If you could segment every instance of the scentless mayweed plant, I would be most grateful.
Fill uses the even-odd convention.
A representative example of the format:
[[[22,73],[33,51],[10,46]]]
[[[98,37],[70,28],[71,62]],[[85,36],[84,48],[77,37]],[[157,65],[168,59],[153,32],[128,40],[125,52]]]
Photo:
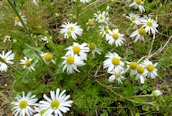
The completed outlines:
[[[0,5],[0,92],[0,115],[4,116],[8,115],[21,116],[101,116],[138,116],[142,115],[147,116],[159,116],[163,115],[167,116],[172,115],[172,95],[171,91],[172,63],[172,47],[171,43],[172,35],[172,4],[171,0],[112,0],[14,0],[1,0]]]

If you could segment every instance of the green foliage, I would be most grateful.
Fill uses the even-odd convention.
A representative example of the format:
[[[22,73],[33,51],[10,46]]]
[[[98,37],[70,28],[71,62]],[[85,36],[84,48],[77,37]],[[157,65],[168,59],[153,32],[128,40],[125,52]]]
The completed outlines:
[[[171,83],[172,69],[171,71],[172,63],[172,46],[169,42],[162,51],[156,53],[150,58],[154,63],[158,61],[158,77],[155,79],[148,78],[144,84],[142,85],[139,80],[135,80],[135,76],[130,77],[128,71],[125,75],[125,79],[122,84],[118,84],[118,82],[111,83],[107,82],[109,75],[102,65],[105,59],[105,54],[109,52],[114,52],[118,53],[122,61],[138,61],[143,57],[149,57],[149,52],[152,54],[156,52],[162,46],[164,46],[172,34],[171,27],[172,17],[170,13],[171,5],[172,3],[167,4],[167,0],[164,2],[158,0],[150,2],[146,0],[144,5],[146,10],[146,12],[142,14],[137,10],[127,7],[123,1],[104,1],[104,2],[92,0],[92,4],[83,4],[78,1],[76,3],[66,0],[40,0],[39,6],[35,6],[29,0],[16,0],[15,2],[17,10],[27,17],[27,23],[26,25],[36,45],[31,42],[29,35],[24,28],[18,26],[14,26],[15,14],[7,3],[5,2],[3,6],[0,10],[3,15],[2,19],[0,19],[0,31],[0,40],[3,41],[4,36],[8,35],[12,36],[12,41],[2,42],[0,44],[0,48],[6,51],[11,50],[15,53],[15,63],[11,65],[19,72],[17,72],[9,68],[7,73],[11,73],[14,77],[14,81],[11,86],[11,93],[15,95],[23,91],[27,92],[31,92],[36,95],[39,100],[43,99],[42,94],[47,94],[51,91],[59,88],[67,91],[67,94],[70,94],[73,101],[71,112],[67,114],[77,116],[81,115],[86,116],[93,116],[97,115],[104,116],[110,116],[119,115],[123,116],[127,115],[136,116],[144,115],[148,116],[155,115],[172,115],[171,108],[172,99],[171,98]],[[94,42],[101,51],[101,55],[97,54],[96,53],[94,58],[91,53],[88,53],[88,59],[85,61],[86,65],[82,67],[78,67],[81,73],[68,74],[63,69],[62,63],[64,59],[60,58],[65,55],[66,51],[65,49],[73,44],[73,42],[81,43],[85,42],[89,44]],[[109,27],[111,29],[119,28],[119,32],[125,35],[126,40],[124,44],[118,47],[108,44],[104,37],[99,34],[99,27],[101,24],[95,22],[95,27],[88,30],[86,24],[88,20],[94,17],[94,13],[105,11],[108,4],[111,8],[108,15],[106,16],[111,17]],[[135,12],[141,15],[145,15],[152,14],[153,19],[158,19],[158,32],[155,37],[154,41],[152,35],[146,35],[145,41],[139,41],[135,44],[129,36],[135,30],[131,26],[131,22],[125,16],[131,12]],[[61,26],[65,22],[70,22],[74,23],[76,22],[83,28],[83,32],[82,36],[78,36],[77,40],[75,41],[71,38],[66,39],[60,32]],[[23,65],[19,64],[19,61],[25,56],[33,59],[32,63],[36,62],[35,67],[35,71],[31,72],[23,68]],[[42,59],[40,55],[42,52],[47,53],[51,53],[56,64],[50,63],[47,65]],[[153,97],[155,96],[150,96],[151,92],[156,89],[160,89],[165,93],[163,96]],[[40,41],[40,38],[47,36],[48,43]]]

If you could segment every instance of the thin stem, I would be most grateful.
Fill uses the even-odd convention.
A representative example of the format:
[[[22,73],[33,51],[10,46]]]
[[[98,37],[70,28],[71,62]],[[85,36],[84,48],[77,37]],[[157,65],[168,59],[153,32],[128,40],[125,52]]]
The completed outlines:
[[[17,72],[19,75],[23,76],[23,74],[19,72],[19,71],[9,64],[5,62],[2,58],[0,58],[0,62],[3,62],[4,63],[13,70]]]
[[[15,6],[12,2],[11,0],[8,0],[8,2],[14,11],[17,16],[20,20],[24,28],[30,39],[30,40],[35,47],[36,47],[36,44],[30,32],[26,26],[20,15]]]
[[[136,103],[141,104],[154,105],[152,104],[156,102],[139,102],[125,97],[119,94],[111,89],[105,85],[104,85],[97,80],[95,81],[98,83],[103,87],[104,87],[109,90],[113,93],[119,96],[120,97],[132,102]]]

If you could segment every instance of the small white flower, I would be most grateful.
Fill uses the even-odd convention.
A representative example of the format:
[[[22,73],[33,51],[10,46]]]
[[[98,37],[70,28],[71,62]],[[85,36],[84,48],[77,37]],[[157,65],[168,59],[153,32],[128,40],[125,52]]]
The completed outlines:
[[[91,2],[91,0],[80,0],[80,2],[85,3],[83,4]]]
[[[48,64],[51,62],[53,62],[55,65],[55,61],[51,58],[53,58],[53,55],[49,53],[42,53],[41,55],[45,63]]]
[[[134,13],[130,13],[128,17],[127,15],[126,18],[130,19],[132,22],[133,23],[138,25],[139,23],[140,25],[140,16],[139,15]]]
[[[36,114],[33,115],[35,116],[46,116],[45,113],[47,111],[46,107],[42,107],[41,105],[38,107],[34,107]],[[50,115],[48,116],[52,116],[54,115]]]
[[[112,8],[109,6],[108,6],[106,7],[106,11],[108,11]]]
[[[145,41],[144,40],[144,36],[146,35],[146,30],[143,28],[142,28],[135,30],[130,36],[131,38],[132,36],[132,38],[136,36],[135,40],[133,41],[136,42],[139,40]]]
[[[89,21],[85,24],[88,26],[87,29],[88,30],[91,28],[93,28],[95,24],[94,23],[94,17],[93,19],[89,19]]]
[[[154,96],[158,96],[164,94],[159,90],[155,90],[153,91],[152,91],[151,95]]]
[[[131,3],[133,4],[130,4],[130,8],[132,6],[134,6],[135,9],[139,9],[141,13],[144,12],[145,12],[145,10],[143,6],[141,6],[145,3],[144,2],[143,0],[135,0]]]
[[[51,116],[53,114],[56,116],[63,116],[62,113],[62,112],[65,113],[71,109],[67,108],[72,106],[70,105],[74,102],[72,100],[68,100],[70,97],[70,95],[67,95],[65,94],[66,90],[63,90],[60,94],[60,89],[58,88],[55,93],[55,91],[50,91],[50,97],[52,98],[48,98],[47,95],[44,94],[43,96],[46,101],[42,101],[38,102],[40,103],[40,106],[42,106],[46,108],[47,110],[45,112],[45,116]]]
[[[32,3],[37,6],[39,6],[38,3],[39,0],[32,0]]]
[[[122,45],[124,42],[122,42],[126,39],[123,38],[124,34],[120,34],[118,29],[113,29],[115,30],[110,31],[112,30],[109,30],[109,35],[106,36],[106,39],[110,45],[115,44],[117,47]]]
[[[105,39],[106,37],[109,33],[110,29],[108,25],[104,26],[104,25],[100,26],[99,25],[100,30],[100,34],[101,34],[103,38],[105,35]]]
[[[73,55],[69,56],[66,56],[62,57],[64,60],[62,64],[63,66],[64,64],[63,71],[66,69],[67,69],[67,74],[71,74],[75,72],[75,71],[80,72],[77,68],[77,66],[81,66],[85,65],[85,64],[82,57],[81,57],[77,55]]]
[[[144,84],[145,80],[146,74],[145,68],[141,65],[138,65],[137,68],[137,72],[136,79],[140,79],[141,84]]]
[[[19,18],[19,17],[16,16],[15,18],[15,22],[14,25],[16,26],[17,25],[23,27],[23,26]],[[22,17],[21,13],[19,13],[22,19],[25,24],[27,23],[27,20],[24,15]]]
[[[123,69],[121,70],[114,70],[114,69],[110,72],[108,73],[113,74],[109,77],[108,81],[110,82],[114,82],[114,80],[117,80],[118,82],[118,84],[122,84],[123,82],[121,81],[125,79],[122,75],[124,74],[124,70]]]
[[[60,32],[62,35],[63,33],[65,38],[69,38],[71,36],[75,41],[77,37],[76,35],[77,35],[81,36],[83,31],[82,27],[81,29],[80,26],[77,25],[77,23],[73,23],[75,24],[67,22],[66,24],[66,21],[64,25],[63,23],[61,27],[63,28],[60,30]]]
[[[1,55],[0,53],[0,58],[5,61],[5,62],[10,64],[14,64],[11,60],[15,59],[14,58],[14,53],[11,52],[13,51],[8,51],[5,55],[5,53],[3,50]],[[4,63],[0,61],[0,70],[1,72],[4,71],[6,72],[8,68],[7,64]]]
[[[24,57],[24,59],[20,60],[20,64],[23,64],[23,68],[25,68],[29,70],[30,72],[35,71],[34,67],[35,63],[32,63],[32,59],[30,58]]]
[[[146,69],[146,73],[148,78],[150,77],[151,78],[156,78],[157,75],[158,77],[156,66],[157,68],[158,63],[153,64],[152,62],[147,59],[145,59],[142,64]]]
[[[8,41],[6,40],[11,41],[12,37],[8,35],[7,34],[4,38],[3,42],[4,42]]]
[[[89,44],[89,48],[91,52],[93,57],[95,57],[95,53],[98,53],[100,55],[101,54],[101,50],[97,48],[95,44],[94,43],[90,43],[92,44]]]
[[[109,19],[110,18],[105,15],[109,12],[104,11],[103,12],[98,14],[94,13],[94,16],[98,22],[99,23],[103,23],[107,24],[109,20]]]
[[[103,66],[104,70],[106,68],[108,68],[108,72],[111,72],[113,69],[118,70],[123,70],[124,64],[120,59],[122,58],[118,55],[118,54],[114,52],[115,53],[108,52],[110,53],[107,53],[105,57],[109,58],[107,59],[103,62]]]
[[[44,37],[42,37],[41,36],[40,41],[47,43],[48,43],[48,39],[45,35]]]
[[[127,65],[128,63],[127,67],[130,71],[130,76],[132,76],[136,74],[137,74],[137,68],[138,64],[135,62],[130,62],[126,61]]]
[[[156,29],[158,26],[157,22],[154,20],[145,16],[145,17],[140,20],[142,22],[140,23],[144,25],[141,27],[144,27],[146,31],[146,33],[147,31],[149,35],[151,32],[154,36],[157,31],[158,33],[158,30]]]
[[[65,49],[68,50],[66,54],[67,56],[71,55],[75,55],[78,54],[76,55],[81,56],[85,61],[87,58],[87,54],[89,51],[89,49],[87,43],[82,43],[81,45],[77,43],[75,43],[74,41],[73,46],[71,46]]]
[[[28,116],[33,116],[31,115],[35,112],[32,108],[32,106],[38,105],[36,104],[37,100],[35,97],[35,95],[31,95],[30,91],[25,97],[25,93],[23,92],[22,91],[22,96],[17,95],[16,97],[15,97],[17,101],[12,101],[14,102],[10,103],[14,105],[14,108],[11,109],[14,110],[12,114],[14,114],[14,116],[23,116],[27,115]]]

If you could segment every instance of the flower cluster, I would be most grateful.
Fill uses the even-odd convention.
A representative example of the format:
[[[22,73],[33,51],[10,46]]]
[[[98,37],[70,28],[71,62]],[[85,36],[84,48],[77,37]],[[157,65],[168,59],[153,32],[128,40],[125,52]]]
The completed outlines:
[[[129,69],[130,73],[130,77],[134,76],[135,75],[136,75],[136,79],[140,79],[141,84],[143,84],[145,80],[146,77],[154,79],[157,75],[158,77],[156,66],[157,68],[158,63],[153,64],[152,62],[147,59],[146,58],[143,62],[139,63],[134,62],[122,61],[120,56],[117,53],[113,52],[115,53],[108,52],[110,53],[107,53],[105,57],[107,58],[103,63],[103,67],[105,70],[106,68],[108,73],[112,74],[109,78],[108,82],[114,82],[115,79],[116,81],[117,79],[118,83],[122,83],[122,81],[124,78],[123,74],[124,75]],[[126,66],[125,64],[126,62]]]
[[[90,50],[91,51],[94,58],[94,54],[97,52],[99,55],[100,53],[100,51],[97,47],[96,49],[96,45],[93,43],[92,43],[89,45],[86,43],[79,44],[79,43],[74,42],[72,46],[70,46],[67,48],[65,49],[68,50],[65,55],[65,56],[62,57],[64,60],[62,64],[64,65],[63,70],[63,72],[66,68],[68,74],[71,74],[75,72],[76,70],[76,72],[80,72],[77,68],[78,66],[82,66],[85,65],[84,59],[85,60],[87,60],[87,54]]]
[[[63,90],[61,93],[59,88],[57,88],[56,91],[50,91],[50,99],[45,93],[43,96],[44,100],[39,101],[39,103],[37,103],[38,99],[37,100],[36,95],[33,95],[29,92],[26,96],[24,91],[23,93],[22,91],[22,96],[17,95],[15,98],[17,100],[12,101],[11,105],[12,104],[14,106],[12,110],[13,110],[13,114],[16,116],[23,116],[27,115],[28,116],[32,116],[34,113],[34,116],[53,116],[53,114],[57,116],[57,115],[62,116],[62,113],[65,113],[70,110],[69,108],[73,102],[72,100],[68,100],[70,97],[70,95],[67,95],[65,94],[66,90]]]

